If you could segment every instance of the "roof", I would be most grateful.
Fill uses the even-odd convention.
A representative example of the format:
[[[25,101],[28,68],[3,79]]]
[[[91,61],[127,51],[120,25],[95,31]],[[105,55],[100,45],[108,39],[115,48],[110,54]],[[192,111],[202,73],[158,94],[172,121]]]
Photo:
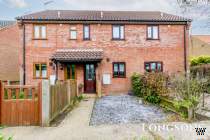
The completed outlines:
[[[190,21],[192,20],[179,16],[165,13],[157,11],[86,11],[68,10],[47,10],[39,12],[38,12],[26,15],[19,17],[16,18],[19,20],[63,20],[82,21],[166,21],[171,22],[169,21],[180,22],[185,22]]]
[[[8,26],[13,25],[17,22],[14,21],[2,20],[0,20],[0,29]]]
[[[192,37],[198,38],[200,40],[208,44],[210,44],[210,35],[193,35]]]
[[[96,61],[94,62],[101,61],[103,58],[103,50],[101,49],[91,48],[93,49],[89,48],[90,49],[84,48],[69,48],[67,49],[60,49],[55,52],[51,57],[51,59],[56,61],[63,62],[92,62]]]

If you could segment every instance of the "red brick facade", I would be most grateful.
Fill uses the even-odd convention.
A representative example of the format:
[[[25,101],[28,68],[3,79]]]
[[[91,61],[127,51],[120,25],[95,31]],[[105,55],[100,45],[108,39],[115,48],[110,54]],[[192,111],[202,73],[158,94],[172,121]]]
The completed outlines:
[[[184,39],[184,25],[159,25],[159,32],[160,40],[147,40],[146,35],[147,29],[147,25],[133,25],[129,24],[125,25],[125,40],[112,40],[112,24],[90,24],[90,36],[91,40],[87,41],[83,41],[83,24],[47,24],[47,40],[33,40],[33,24],[25,24],[26,34],[25,32],[26,40],[26,84],[35,84],[41,80],[39,79],[33,79],[33,64],[37,62],[46,62],[48,66],[47,69],[48,73],[48,77],[53,74],[55,74],[55,71],[51,65],[50,67],[50,57],[57,49],[62,48],[76,48],[80,47],[89,48],[102,48],[104,52],[104,58],[101,63],[98,64],[97,71],[97,79],[102,79],[102,75],[105,73],[111,74],[111,78],[112,77],[113,69],[112,62],[126,62],[126,78],[112,78],[111,83],[110,85],[102,85],[102,93],[105,94],[128,93],[131,87],[130,84],[130,76],[135,72],[145,73],[144,62],[151,61],[159,61],[163,62],[163,71],[170,73],[185,72]],[[84,84],[84,71],[83,66],[84,65],[80,64],[76,66],[77,84]],[[71,27],[76,27],[77,33],[77,40],[70,40],[69,32]],[[64,80],[64,70],[59,69],[58,76],[58,80]],[[188,36],[188,31],[187,33],[186,39]]]
[[[18,25],[14,23],[13,25],[9,25],[3,28],[0,28],[0,68],[0,81],[9,81],[12,83],[18,82],[20,77],[19,72],[20,68],[19,67],[19,48],[21,48],[21,44],[19,30]]]

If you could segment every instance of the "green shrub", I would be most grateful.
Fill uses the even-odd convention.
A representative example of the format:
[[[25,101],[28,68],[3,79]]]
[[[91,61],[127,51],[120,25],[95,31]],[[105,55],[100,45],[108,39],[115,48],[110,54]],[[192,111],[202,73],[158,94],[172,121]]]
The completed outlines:
[[[200,97],[202,93],[206,92],[207,88],[207,81],[205,79],[187,78],[183,76],[177,76],[173,78],[172,78],[171,82],[173,86],[172,85],[172,89],[176,94],[177,99],[184,100],[191,100],[192,103],[195,103],[195,99],[196,100]]]
[[[144,95],[149,96],[149,95],[158,96],[162,96],[168,94],[168,89],[167,84],[168,80],[168,76],[162,73],[146,73],[145,75],[144,73],[143,80],[144,88],[142,90],[144,94]]]
[[[24,99],[24,95],[25,97],[24,92],[25,91],[20,91],[19,95],[19,99]]]
[[[159,104],[161,100],[159,96],[155,95],[149,95],[144,97],[146,101],[147,101],[154,104]]]
[[[160,96],[166,95],[168,92],[167,81],[168,83],[168,76],[162,73],[146,73],[143,75],[139,75],[141,74],[134,73],[131,78],[132,82],[132,90],[135,96],[142,97],[144,97],[145,100],[152,103],[156,104],[160,103]]]
[[[0,140],[8,140],[12,140],[12,137],[10,137],[7,139],[1,134],[0,135]]]
[[[191,66],[195,66],[203,64],[210,64],[210,56],[200,56],[198,57],[192,58],[190,62]]]
[[[142,97],[143,97],[143,91],[142,93],[143,85],[142,76],[140,74],[134,73],[131,78],[132,86],[132,92],[133,92],[135,96]]]

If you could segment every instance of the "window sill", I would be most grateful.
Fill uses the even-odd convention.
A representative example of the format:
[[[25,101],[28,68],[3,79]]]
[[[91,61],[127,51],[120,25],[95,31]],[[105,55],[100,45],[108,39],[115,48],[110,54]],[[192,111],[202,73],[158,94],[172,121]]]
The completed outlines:
[[[113,76],[112,78],[123,78],[123,79],[127,77],[125,76],[121,77],[117,77]]]
[[[31,40],[49,40],[46,38],[34,38]]]
[[[83,41],[91,41],[91,39],[83,39]]]
[[[33,77],[33,79],[38,80],[45,79],[45,80],[49,78],[41,78]]]
[[[148,38],[145,40],[152,41],[160,41],[160,39],[154,39]]]
[[[125,41],[125,39],[112,39],[112,41]]]
[[[68,40],[75,41],[78,39],[71,39],[71,38]]]

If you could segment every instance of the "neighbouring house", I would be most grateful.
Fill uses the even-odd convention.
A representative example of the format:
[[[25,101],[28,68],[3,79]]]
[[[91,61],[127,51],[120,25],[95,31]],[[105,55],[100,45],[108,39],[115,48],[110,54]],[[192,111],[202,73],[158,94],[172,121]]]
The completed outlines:
[[[23,71],[23,83],[28,84],[36,84],[43,79],[55,79],[59,80],[76,79],[78,87],[83,87],[83,92],[86,93],[118,94],[127,93],[131,90],[130,77],[134,72],[145,73],[143,72],[161,71],[171,73],[183,72],[187,71],[188,65],[187,61],[189,36],[189,28],[191,20],[178,16],[160,12],[123,11],[82,11],[60,10],[47,10],[22,16],[17,18],[20,25],[20,30],[22,34],[23,42],[23,55],[22,59]]]
[[[190,57],[197,57],[203,55],[209,55],[210,57],[210,35],[191,35],[190,39],[190,43],[189,52]]]
[[[15,84],[19,82],[20,76],[19,69],[20,71],[19,58],[19,51],[21,47],[20,39],[19,28],[16,22],[12,21],[6,21],[0,20],[0,81],[8,82],[10,84]]]

